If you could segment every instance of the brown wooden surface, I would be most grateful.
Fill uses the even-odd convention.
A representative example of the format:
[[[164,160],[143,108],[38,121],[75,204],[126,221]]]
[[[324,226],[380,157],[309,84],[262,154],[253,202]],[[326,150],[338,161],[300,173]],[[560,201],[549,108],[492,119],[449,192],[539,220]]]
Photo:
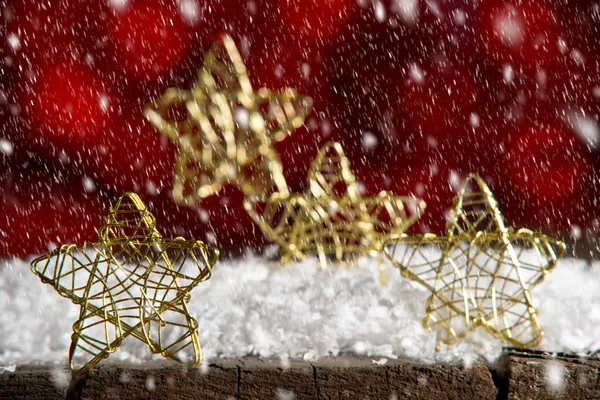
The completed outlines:
[[[410,360],[400,361],[391,360],[385,365],[376,365],[371,358],[347,356],[312,361],[246,358],[224,360],[201,368],[183,368],[168,362],[154,362],[139,366],[104,363],[92,371],[85,382],[81,399],[306,399],[399,398],[429,399],[465,398],[496,399],[496,389],[488,369],[480,364],[469,369],[456,365],[429,365]],[[63,399],[67,384],[64,380],[57,386],[51,376],[64,374],[66,370],[58,370],[54,367],[21,367],[14,373],[0,375],[0,398],[21,399]]]
[[[439,364],[426,366],[406,360],[394,360],[389,363],[389,370],[390,384],[398,399],[425,398],[433,400],[441,399],[496,399],[498,391],[492,380],[489,366],[481,364],[473,364],[469,369],[461,365]]]
[[[82,389],[82,399],[428,399],[600,399],[600,360],[563,354],[555,354],[507,349],[504,356],[495,367],[477,363],[467,368],[458,364],[429,364],[409,359],[389,360],[383,365],[376,365],[370,357],[343,356],[326,358],[313,362],[297,360],[264,359],[254,358],[226,359],[198,368],[185,368],[169,362],[150,362],[143,365],[117,364],[105,362],[91,372],[83,387],[76,384],[69,388],[73,399],[77,398],[77,389]],[[55,366],[19,367],[16,372],[0,374],[0,399],[64,399],[70,377],[65,370]],[[557,388],[549,384],[548,371],[560,371],[562,378]]]
[[[505,375],[507,387],[506,398],[513,400],[538,399],[600,399],[600,359],[566,354],[552,354],[550,353],[512,350],[507,353]]]

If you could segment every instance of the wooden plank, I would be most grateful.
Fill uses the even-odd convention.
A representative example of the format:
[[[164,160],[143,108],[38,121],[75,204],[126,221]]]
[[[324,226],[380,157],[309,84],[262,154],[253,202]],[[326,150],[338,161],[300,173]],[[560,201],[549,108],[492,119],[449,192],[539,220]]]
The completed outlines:
[[[512,400],[537,399],[600,399],[600,359],[561,353],[555,354],[538,351],[523,351],[512,349],[507,351],[506,360],[507,398]]]
[[[429,365],[412,360],[390,360],[384,365],[376,365],[369,357],[341,356],[333,358],[325,358],[311,363],[300,360],[291,360],[248,358],[222,360],[200,368],[184,368],[170,362],[151,362],[141,365],[105,363],[90,372],[83,388],[81,384],[71,387],[71,398],[76,399],[79,388],[83,398],[129,399],[301,399],[400,398],[425,399],[468,398],[495,399],[496,389],[486,366],[477,364],[468,369],[460,366],[447,364]],[[32,368],[22,367],[15,372],[0,375],[0,398],[23,399],[63,399],[68,383],[68,375],[64,369],[57,372],[56,367],[44,367]]]
[[[237,398],[238,390],[238,368],[236,360],[225,360],[220,362],[198,368],[185,368],[169,362],[151,362],[141,365],[106,363],[92,370],[85,381],[81,399],[161,399],[172,398],[176,399]],[[38,367],[34,368],[22,367],[14,373],[5,373],[0,376],[0,399],[63,399],[69,383],[70,376],[67,370],[54,367]]]
[[[496,400],[497,390],[488,367],[482,364],[474,364],[468,367],[456,364],[427,364],[406,360],[394,360],[389,363],[389,378],[392,394],[400,399],[405,398],[440,400],[444,399],[485,399]]]
[[[178,366],[172,363],[157,362],[145,367],[131,367],[131,365],[111,365],[93,370],[87,380],[83,398],[123,399],[128,398],[163,399],[169,398],[188,399],[221,398],[237,398],[237,380],[238,372],[235,360],[226,360],[226,361],[198,368],[187,368]]]
[[[390,398],[390,390],[387,379],[387,367],[375,365],[371,358],[348,356],[341,356],[334,358],[325,358],[313,363],[316,371],[316,384],[318,392],[318,398],[322,400],[327,399],[341,399]]]
[[[343,356],[326,358],[313,362],[298,360],[261,359],[253,357],[217,360],[212,364],[198,368],[185,368],[170,362],[149,362],[142,365],[122,364],[107,362],[90,372],[84,386],[74,384],[70,389],[71,398],[76,399],[80,388],[83,399],[101,398],[166,399],[342,399],[350,398],[421,399],[557,399],[561,398],[600,399],[600,360],[563,354],[552,355],[540,352],[508,349],[500,366],[494,369],[484,364],[474,364],[469,367],[453,364],[427,364],[417,360],[406,359],[396,360],[389,359],[385,365],[376,365],[370,357]],[[14,372],[0,373],[0,399],[63,399],[69,383],[70,376],[65,369],[54,366],[20,367]]]
[[[314,367],[309,363],[301,360],[259,359],[246,358],[240,360],[240,385],[239,398],[244,399],[317,399],[315,383]]]
[[[414,360],[389,360],[383,365],[376,365],[371,358],[343,356],[341,357],[324,359],[315,363],[319,399],[381,398],[440,399],[496,399],[497,390],[492,379],[489,369],[484,365],[473,365],[470,369],[459,365],[441,364],[427,364]]]
[[[66,369],[55,367],[57,366],[43,366],[39,367],[30,367],[18,368],[15,373],[9,373],[5,372],[0,375],[0,399],[12,399],[16,400],[37,399],[45,399],[54,400],[63,399],[66,390],[69,384],[70,376]]]

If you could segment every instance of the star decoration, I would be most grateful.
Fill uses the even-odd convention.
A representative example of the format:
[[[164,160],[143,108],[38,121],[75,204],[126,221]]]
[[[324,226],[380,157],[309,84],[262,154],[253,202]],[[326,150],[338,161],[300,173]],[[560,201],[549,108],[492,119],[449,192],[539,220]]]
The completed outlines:
[[[265,201],[246,200],[244,204],[251,217],[261,228],[267,237],[281,245],[281,261],[285,263],[295,260],[302,260],[311,255],[318,255],[321,268],[325,269],[328,260],[351,262],[366,254],[380,258],[381,283],[385,283],[384,264],[381,255],[383,244],[386,240],[405,231],[419,218],[425,207],[425,203],[421,200],[411,197],[394,196],[384,190],[374,197],[361,197],[354,174],[340,144],[335,142],[329,142],[322,148],[310,167],[308,178],[308,193],[294,193],[288,194],[274,193]]]
[[[106,224],[99,229],[99,242],[81,245],[65,245],[32,261],[32,270],[43,282],[51,285],[64,297],[81,307],[79,318],[73,326],[69,356],[70,369],[76,374],[84,374],[117,350],[126,337],[132,336],[147,344],[152,352],[188,365],[198,365],[201,360],[201,350],[198,337],[198,323],[190,314],[187,305],[191,290],[201,282],[210,278],[211,270],[219,255],[218,250],[199,241],[180,238],[164,239],[156,229],[155,219],[135,193],[127,193],[120,197],[108,215]]]
[[[403,235],[391,241],[392,247],[384,249],[391,262],[402,271],[403,275],[421,284],[432,293],[426,303],[426,313],[423,319],[423,326],[427,329],[438,333],[438,343],[452,344],[480,326],[496,337],[514,346],[523,347],[533,347],[542,341],[543,333],[530,293],[532,288],[543,281],[544,277],[553,269],[566,248],[564,243],[548,236],[525,229],[514,230],[505,226],[497,203],[486,183],[478,175],[470,174],[455,198],[445,237],[431,234],[411,236]]]
[[[180,147],[175,166],[173,197],[176,202],[189,205],[216,193],[226,184],[236,185],[246,196],[265,197],[273,192],[288,193],[288,188],[283,175],[281,162],[272,145],[285,139],[294,130],[302,125],[312,106],[312,99],[301,95],[291,88],[277,93],[264,88],[254,92],[241,57],[232,39],[223,34],[206,54],[203,65],[198,72],[197,84],[191,90],[169,89],[162,96],[146,107],[145,116],[158,130]]]

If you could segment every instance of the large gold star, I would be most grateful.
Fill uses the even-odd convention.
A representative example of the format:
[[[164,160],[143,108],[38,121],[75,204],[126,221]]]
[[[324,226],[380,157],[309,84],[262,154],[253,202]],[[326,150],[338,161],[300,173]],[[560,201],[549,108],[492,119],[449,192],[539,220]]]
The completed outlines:
[[[245,208],[253,219],[261,228],[267,237],[281,245],[281,261],[285,263],[294,260],[302,260],[311,255],[318,255],[321,267],[325,269],[328,259],[339,261],[351,261],[363,255],[370,255],[380,258],[381,280],[385,284],[384,265],[380,257],[384,242],[393,235],[397,235],[408,229],[421,214],[426,204],[421,200],[411,197],[394,196],[384,190],[374,197],[361,197],[355,177],[339,143],[329,142],[322,148],[310,167],[308,178],[308,193],[294,193],[290,194],[274,193],[264,202],[245,200]]]
[[[153,353],[190,365],[198,365],[201,360],[201,350],[198,338],[198,323],[190,314],[187,306],[190,291],[201,282],[208,279],[219,254],[218,250],[199,241],[180,238],[164,239],[156,229],[155,219],[135,193],[127,193],[120,197],[108,215],[106,224],[99,229],[99,242],[82,245],[65,245],[32,261],[32,271],[45,283],[52,285],[59,293],[81,307],[79,318],[74,324],[69,355],[69,366],[75,374],[82,374],[88,371],[118,348],[126,337],[132,336],[147,344]]]
[[[451,344],[479,326],[484,327],[489,333],[514,346],[534,347],[542,340],[543,332],[538,320],[537,311],[531,299],[530,290],[544,279],[545,275],[553,269],[566,247],[564,243],[548,236],[525,229],[514,230],[505,226],[502,215],[490,189],[478,175],[470,174],[455,198],[445,237],[431,234],[412,236],[404,235],[392,240],[391,247],[384,250],[392,263],[402,271],[403,275],[418,282],[432,292],[426,303],[426,313],[422,322],[425,328],[438,333],[438,342]]]
[[[293,89],[275,92],[262,88],[255,92],[252,87],[244,64],[232,39],[223,34],[206,54],[203,65],[199,70],[196,86],[190,90],[168,89],[163,96],[146,107],[145,116],[160,132],[178,145],[179,151],[176,162],[173,189],[174,200],[181,204],[191,204],[216,193],[226,184],[236,185],[247,196],[264,197],[273,192],[288,193],[288,188],[282,172],[281,161],[271,145],[288,137],[294,129],[300,127],[311,110],[312,102],[310,98],[299,94]]]

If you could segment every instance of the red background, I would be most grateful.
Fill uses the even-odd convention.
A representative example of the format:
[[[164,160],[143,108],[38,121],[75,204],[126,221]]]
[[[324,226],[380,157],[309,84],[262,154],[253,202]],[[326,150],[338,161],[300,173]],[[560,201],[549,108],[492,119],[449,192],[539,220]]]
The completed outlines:
[[[163,234],[204,239],[234,253],[266,244],[260,232],[243,210],[241,193],[231,187],[193,207],[178,206],[171,200],[171,189],[175,148],[144,120],[142,107],[170,87],[191,88],[205,52],[220,31],[233,36],[245,60],[254,87],[295,88],[314,99],[314,112],[303,127],[277,146],[292,190],[303,190],[308,166],[322,144],[333,139],[341,142],[367,195],[384,189],[422,197],[428,204],[427,212],[412,231],[441,232],[458,182],[469,172],[481,173],[494,191],[509,225],[537,229],[566,238],[598,229],[600,53],[600,7],[588,1],[414,1],[415,15],[406,14],[397,1],[347,0],[289,0],[57,1],[16,0],[2,6],[2,70],[0,81],[0,258],[46,252],[49,245],[93,240],[110,204],[124,191],[137,191],[156,216]],[[375,147],[363,146],[365,139],[375,137]]]

